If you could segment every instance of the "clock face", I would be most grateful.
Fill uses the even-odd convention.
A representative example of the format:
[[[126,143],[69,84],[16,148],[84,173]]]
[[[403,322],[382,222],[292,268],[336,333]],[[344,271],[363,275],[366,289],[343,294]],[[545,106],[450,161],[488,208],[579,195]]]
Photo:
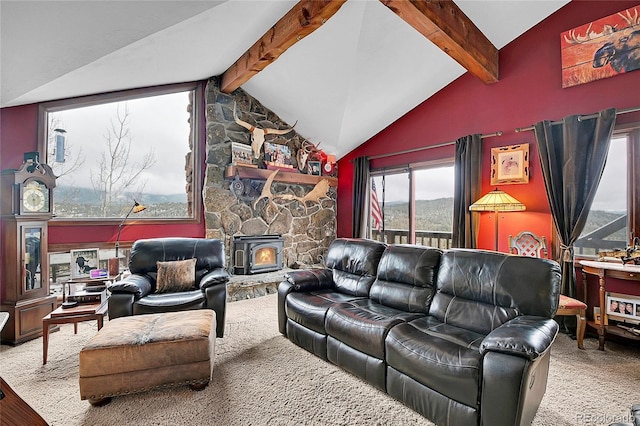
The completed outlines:
[[[26,184],[23,190],[22,204],[25,212],[33,213],[38,212],[49,212],[49,190],[43,183],[36,180],[33,180]]]

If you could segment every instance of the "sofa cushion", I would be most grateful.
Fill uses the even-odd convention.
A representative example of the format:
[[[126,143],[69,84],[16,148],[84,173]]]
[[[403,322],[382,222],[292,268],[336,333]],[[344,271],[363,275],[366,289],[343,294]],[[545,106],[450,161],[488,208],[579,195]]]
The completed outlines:
[[[409,312],[427,313],[435,290],[435,280],[442,252],[437,249],[414,245],[390,245],[385,250],[379,262],[377,277],[371,288],[369,297],[377,303],[382,304]]]
[[[467,328],[456,327],[442,322],[431,316],[426,316],[408,322],[414,327],[424,333],[447,340],[458,345],[476,350],[480,350],[482,342],[487,337],[483,334],[472,331]]]
[[[340,238],[333,241],[328,249],[326,261],[326,267],[333,270],[333,275],[334,287],[339,291],[354,296],[368,296],[372,284],[376,277],[378,264],[386,245],[377,241],[364,239],[356,239]]]
[[[325,326],[325,319],[328,309],[332,306],[338,303],[351,301],[357,299],[356,297],[333,291],[328,290],[308,293],[301,293],[293,292],[289,294],[286,300],[285,309],[289,319],[314,331],[326,335]]]
[[[333,337],[349,346],[366,354],[384,360],[384,341],[387,334],[392,327],[403,322],[417,318],[423,315],[418,313],[410,313],[375,303],[368,299],[331,306],[327,312],[325,324],[327,334]]]
[[[461,249],[452,249],[446,251],[442,256],[438,273],[437,288],[429,313],[441,321],[452,325],[485,334],[519,315],[531,315],[549,318],[554,317],[558,304],[561,274],[559,264],[548,260],[479,250]],[[549,285],[531,285],[531,283],[549,283]]]
[[[145,297],[138,300],[134,303],[133,310],[134,315],[141,314],[152,313],[169,312],[203,308],[205,303],[205,295],[200,289],[187,292],[168,293],[156,294],[152,293]]]
[[[471,334],[466,335],[463,329],[457,330],[457,338],[453,338],[449,333],[455,329],[450,326],[442,329],[440,333],[434,331],[428,321],[419,319],[410,323],[402,323],[392,328],[385,340],[386,360],[388,365],[405,374],[424,385],[447,397],[471,407],[478,407],[478,397],[482,360],[478,347],[478,339]],[[469,340],[468,344],[464,345],[459,344],[454,340]]]
[[[196,274],[195,267],[196,259],[187,259],[185,260],[164,262],[160,261],[157,262],[157,270],[156,293],[166,293],[187,291],[192,290],[195,284]]]
[[[430,308],[430,313],[441,322],[469,330],[486,335],[504,323],[518,316],[518,311],[513,308],[506,308],[494,305],[464,298],[444,293],[437,293],[434,298]]]

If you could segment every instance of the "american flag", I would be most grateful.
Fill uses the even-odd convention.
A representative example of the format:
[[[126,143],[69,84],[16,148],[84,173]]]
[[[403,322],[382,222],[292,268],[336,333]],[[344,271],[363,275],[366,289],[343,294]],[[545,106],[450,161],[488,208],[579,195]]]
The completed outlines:
[[[379,204],[374,178],[371,181],[371,197],[370,195],[371,203],[371,210],[372,224],[376,230],[381,231],[381,227],[383,219],[382,212]]]

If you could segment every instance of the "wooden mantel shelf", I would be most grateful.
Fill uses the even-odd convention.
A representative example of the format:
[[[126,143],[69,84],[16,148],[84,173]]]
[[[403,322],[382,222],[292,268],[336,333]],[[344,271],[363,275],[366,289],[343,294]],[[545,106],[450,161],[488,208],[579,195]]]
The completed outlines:
[[[273,181],[295,184],[310,185],[315,185],[319,182],[324,179],[328,181],[330,186],[337,186],[339,180],[335,177],[327,176],[318,176],[299,173],[292,173],[279,170]],[[270,177],[275,170],[262,169],[232,165],[226,167],[225,175],[225,179],[234,179],[237,174],[240,179],[246,179],[265,180]]]

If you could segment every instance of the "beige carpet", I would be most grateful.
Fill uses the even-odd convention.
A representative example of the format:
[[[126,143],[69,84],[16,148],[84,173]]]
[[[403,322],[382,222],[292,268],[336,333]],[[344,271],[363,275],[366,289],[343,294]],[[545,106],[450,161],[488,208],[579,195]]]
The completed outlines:
[[[48,365],[42,366],[42,338],[15,347],[1,346],[0,375],[52,425],[373,425],[431,425],[426,420],[390,397],[329,363],[323,361],[293,344],[279,334],[277,327],[276,294],[229,303],[225,338],[217,340],[213,382],[202,392],[194,392],[185,387],[115,398],[108,406],[96,408],[80,400],[78,386],[78,355],[85,342],[98,330],[94,322],[80,324],[78,335],[73,335],[73,325],[65,325],[50,337]],[[552,351],[550,379],[544,399],[533,424],[537,426],[598,425],[627,419],[630,404],[640,402],[640,348],[607,342],[606,352],[598,351],[596,339],[586,339],[586,351],[578,350],[574,340],[559,334]]]

